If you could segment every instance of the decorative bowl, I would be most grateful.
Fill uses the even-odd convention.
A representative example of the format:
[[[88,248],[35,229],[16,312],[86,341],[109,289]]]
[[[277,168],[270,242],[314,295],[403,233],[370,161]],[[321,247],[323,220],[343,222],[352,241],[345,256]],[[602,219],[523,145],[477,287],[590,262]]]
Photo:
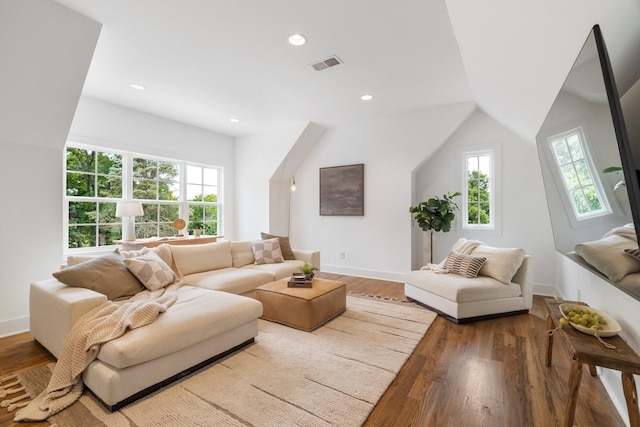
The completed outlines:
[[[574,307],[582,309],[589,309],[592,314],[599,314],[605,320],[606,324],[602,325],[598,331],[598,336],[603,337],[609,337],[617,335],[622,330],[617,321],[605,312],[599,309],[584,305],[567,303],[559,306],[561,313],[569,322],[574,328],[583,333],[594,336],[596,335],[596,330],[577,324],[573,323],[570,319],[564,312],[566,307],[572,308]]]

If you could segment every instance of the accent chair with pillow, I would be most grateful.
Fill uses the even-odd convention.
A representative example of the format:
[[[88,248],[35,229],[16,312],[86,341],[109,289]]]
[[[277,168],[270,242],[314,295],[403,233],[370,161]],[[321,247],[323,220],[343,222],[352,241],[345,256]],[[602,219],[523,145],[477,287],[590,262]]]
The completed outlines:
[[[531,307],[533,293],[531,257],[525,254],[524,250],[516,248],[501,248],[489,246],[479,241],[460,239],[454,246],[448,256],[439,264],[430,264],[405,275],[405,293],[407,297],[457,323],[463,323],[497,317],[527,313]]]

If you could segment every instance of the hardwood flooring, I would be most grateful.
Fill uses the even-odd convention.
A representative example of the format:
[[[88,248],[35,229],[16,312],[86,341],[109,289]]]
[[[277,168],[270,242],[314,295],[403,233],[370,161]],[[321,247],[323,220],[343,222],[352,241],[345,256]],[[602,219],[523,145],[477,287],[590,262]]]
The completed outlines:
[[[543,297],[534,297],[534,304],[529,314],[508,317],[458,325],[438,316],[414,352],[369,416],[364,426],[432,426],[436,427],[513,426],[558,426],[562,424],[564,406],[567,394],[570,357],[562,339],[557,339],[554,346],[553,367],[544,366],[546,315]],[[625,425],[599,380],[590,376],[585,368],[576,409],[575,426],[594,426],[621,427]],[[0,377],[54,361],[53,357],[29,335],[25,333],[0,339]],[[346,281],[348,292],[400,301],[405,299],[403,285],[399,283],[324,273],[317,273],[319,277]],[[12,414],[0,407],[0,426],[41,426],[47,423],[12,423]]]

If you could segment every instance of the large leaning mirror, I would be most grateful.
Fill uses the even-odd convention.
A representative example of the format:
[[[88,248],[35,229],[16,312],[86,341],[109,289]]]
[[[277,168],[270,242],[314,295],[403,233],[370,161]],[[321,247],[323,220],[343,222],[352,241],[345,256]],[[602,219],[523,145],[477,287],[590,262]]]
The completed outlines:
[[[640,300],[640,261],[624,250],[638,248],[637,240],[624,176],[619,168],[622,164],[609,102],[594,32],[592,31],[585,43],[544,122],[537,136],[537,144],[556,248],[560,252],[588,268],[628,294]]]

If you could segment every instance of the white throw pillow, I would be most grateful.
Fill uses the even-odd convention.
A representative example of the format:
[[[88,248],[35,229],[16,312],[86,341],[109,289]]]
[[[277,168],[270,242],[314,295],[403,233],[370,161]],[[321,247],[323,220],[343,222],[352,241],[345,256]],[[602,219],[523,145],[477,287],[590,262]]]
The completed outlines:
[[[510,283],[513,277],[522,264],[525,256],[524,250],[519,248],[501,248],[484,245],[478,245],[471,253],[472,256],[485,257],[486,260],[479,272],[480,275],[491,277],[503,283]]]
[[[264,264],[283,263],[284,261],[278,238],[253,241],[252,244],[255,260],[255,264]]]
[[[132,274],[148,289],[152,291],[158,290],[170,284],[175,282],[178,278],[169,265],[162,260],[154,251],[141,256],[128,258],[124,259],[124,263]]]
[[[637,242],[619,235],[615,234],[596,241],[576,244],[575,250],[585,261],[597,269],[614,282],[620,281],[623,277],[630,273],[640,272],[640,262],[632,257],[626,254],[624,250],[637,248]]]

